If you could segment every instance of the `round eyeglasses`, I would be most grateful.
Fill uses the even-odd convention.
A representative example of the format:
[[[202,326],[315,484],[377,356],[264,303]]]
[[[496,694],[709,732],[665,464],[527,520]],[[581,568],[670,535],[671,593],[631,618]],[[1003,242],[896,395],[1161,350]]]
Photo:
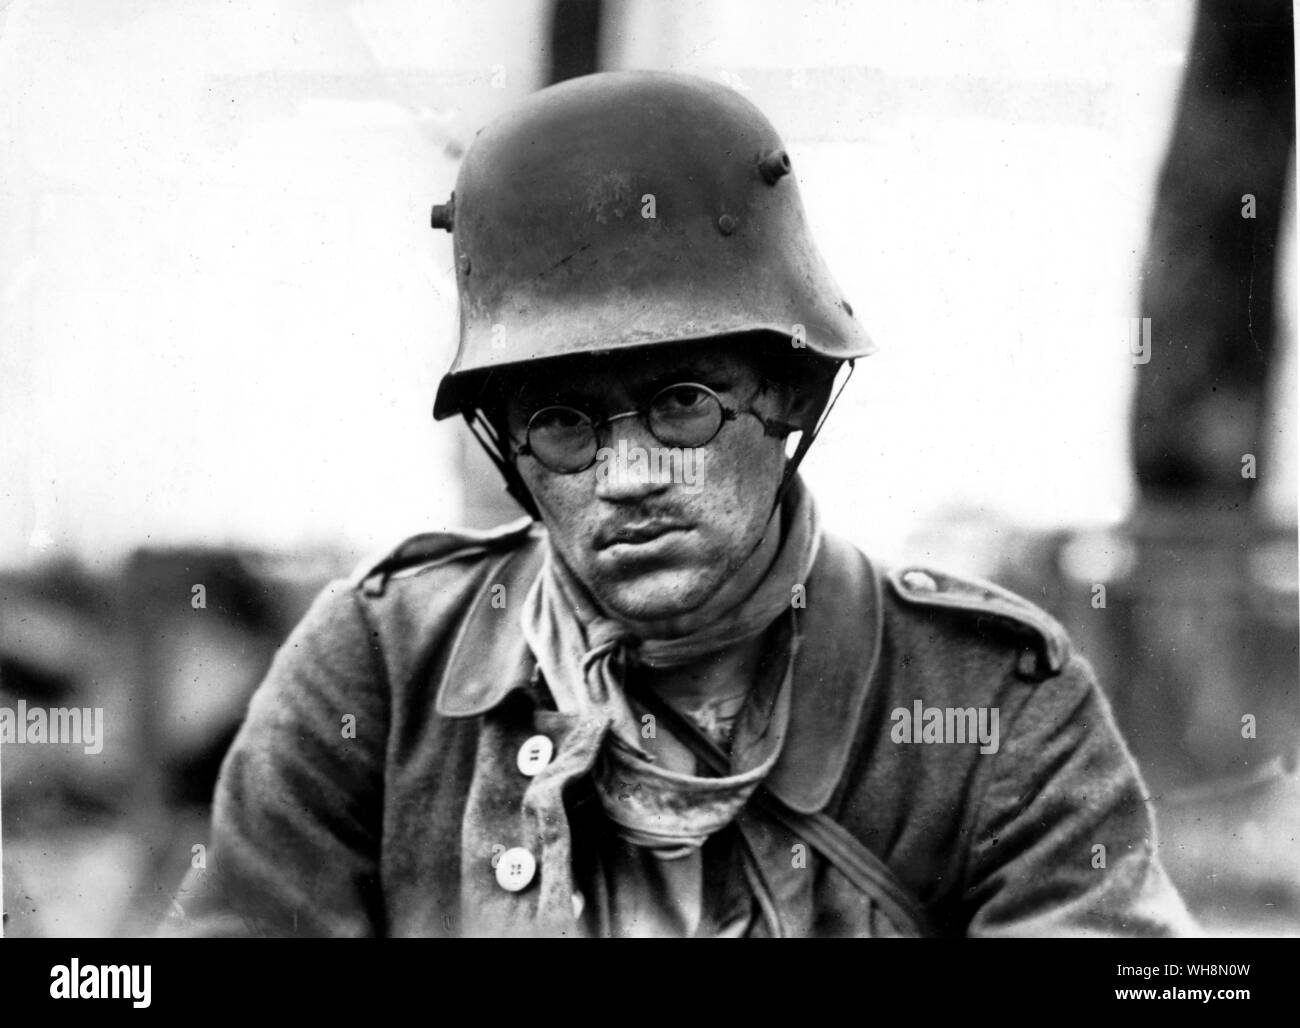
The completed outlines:
[[[742,413],[751,414],[761,422],[767,435],[784,436],[798,430],[799,426],[764,417],[750,406],[744,409],[728,408],[713,390],[703,384],[686,382],[666,386],[639,408],[596,419],[573,407],[556,404],[539,409],[528,420],[524,444],[518,447],[517,454],[532,456],[548,469],[561,474],[575,474],[590,468],[597,460],[602,430],[616,421],[631,417],[640,418],[655,439],[669,447],[699,447],[713,441],[725,422],[734,420]]]

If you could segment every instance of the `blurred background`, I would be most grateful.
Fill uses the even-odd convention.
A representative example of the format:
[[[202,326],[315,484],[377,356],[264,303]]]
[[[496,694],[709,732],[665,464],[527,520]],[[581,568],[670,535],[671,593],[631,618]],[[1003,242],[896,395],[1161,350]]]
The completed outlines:
[[[206,834],[207,807],[221,758],[274,651],[321,585],[420,530],[496,524],[519,514],[461,425],[431,422],[433,391],[453,352],[455,289],[449,236],[429,229],[429,206],[448,199],[463,149],[486,121],[545,83],[599,69],[664,67],[713,77],[746,93],[786,138],[816,240],[880,352],[861,363],[804,467],[828,525],[883,562],[923,561],[1000,580],[1060,617],[1096,666],[1152,790],[1165,862],[1202,924],[1214,934],[1300,934],[1300,696],[1298,680],[1294,32],[1286,0],[948,0],[779,3],[774,0],[235,0],[15,0],[0,7],[0,705],[103,707],[106,742],[97,756],[71,745],[3,745],[3,913],[7,936],[125,935],[150,931]]]

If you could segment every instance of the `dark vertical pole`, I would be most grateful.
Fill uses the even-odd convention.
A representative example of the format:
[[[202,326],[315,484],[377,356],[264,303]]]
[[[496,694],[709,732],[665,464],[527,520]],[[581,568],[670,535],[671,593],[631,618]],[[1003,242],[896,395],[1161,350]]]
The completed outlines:
[[[600,42],[604,8],[602,0],[554,0],[550,10],[549,47],[543,79],[547,85],[601,70]],[[464,522],[471,527],[489,527],[520,516],[523,512],[506,492],[501,477],[468,431],[459,433],[460,461],[464,501]]]
[[[1264,462],[1267,441],[1261,438],[1276,323],[1277,250],[1284,208],[1289,208],[1287,168],[1295,134],[1294,50],[1292,4],[1270,0],[1201,0],[1171,142],[1158,183],[1154,219],[1143,275],[1141,316],[1151,318],[1151,361],[1139,368],[1132,431],[1137,480],[1144,499],[1188,503],[1249,501],[1258,480],[1241,474],[1244,453]]]
[[[1160,174],[1143,274],[1140,316],[1150,319],[1149,361],[1133,368],[1137,381],[1130,428],[1140,501],[1130,527],[1137,560],[1126,586],[1131,620],[1115,629],[1127,650],[1119,712],[1137,753],[1166,772],[1152,777],[1172,781],[1252,773],[1294,749],[1297,711],[1293,631],[1281,633],[1270,627],[1284,617],[1294,626],[1294,602],[1260,587],[1256,570],[1261,559],[1296,561],[1294,548],[1282,558],[1252,502],[1259,478],[1273,473],[1266,430],[1270,379],[1276,372],[1278,246],[1285,217],[1294,216],[1294,192],[1288,172],[1295,139],[1293,7],[1273,0],[1200,0],[1168,153]]]
[[[546,81],[550,84],[596,72],[601,67],[600,54],[600,38],[603,9],[602,0],[554,0],[551,18],[550,49],[550,64]]]

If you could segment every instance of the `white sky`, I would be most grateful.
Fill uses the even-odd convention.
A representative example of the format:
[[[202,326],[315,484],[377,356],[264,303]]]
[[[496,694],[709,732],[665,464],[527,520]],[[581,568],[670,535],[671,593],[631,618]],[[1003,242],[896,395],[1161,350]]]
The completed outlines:
[[[160,0],[112,3],[18,0],[0,11],[0,564],[63,552],[111,562],[139,543],[205,542],[280,547],[336,545],[357,555],[459,519],[452,425],[434,425],[428,413],[437,379],[449,361],[454,298],[449,238],[428,228],[428,207],[449,194],[457,166],[447,144],[468,141],[479,126],[539,84],[543,2],[491,0],[470,3]],[[1188,38],[1192,5],[1184,2],[824,2],[628,0],[614,6],[608,49],[614,66],[676,68],[724,78],[745,90],[785,134],[817,238],[842,287],[882,350],[861,364],[806,467],[831,525],[875,552],[893,556],[946,504],[1037,527],[1117,520],[1130,500],[1125,417],[1134,374],[1126,341],[1153,189]],[[1295,512],[1294,353],[1285,368],[1282,468],[1261,483],[1273,510]]]

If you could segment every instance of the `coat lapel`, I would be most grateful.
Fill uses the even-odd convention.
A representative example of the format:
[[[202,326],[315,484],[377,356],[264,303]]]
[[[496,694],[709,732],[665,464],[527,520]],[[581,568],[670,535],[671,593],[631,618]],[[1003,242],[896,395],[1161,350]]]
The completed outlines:
[[[883,621],[879,578],[866,558],[852,545],[825,532],[806,589],[807,606],[800,619],[802,638],[795,665],[789,729],[780,757],[766,782],[767,788],[800,813],[813,813],[825,807],[843,776],[881,648]]]
[[[497,561],[484,579],[485,587],[480,590],[455,639],[435,704],[438,714],[447,717],[471,717],[493,709],[511,692],[527,686],[537,665],[524,639],[517,617],[526,592],[540,572],[545,543],[531,540],[522,547],[512,551]],[[494,594],[504,598],[504,606],[493,606]],[[492,587],[503,586],[504,594]]]

